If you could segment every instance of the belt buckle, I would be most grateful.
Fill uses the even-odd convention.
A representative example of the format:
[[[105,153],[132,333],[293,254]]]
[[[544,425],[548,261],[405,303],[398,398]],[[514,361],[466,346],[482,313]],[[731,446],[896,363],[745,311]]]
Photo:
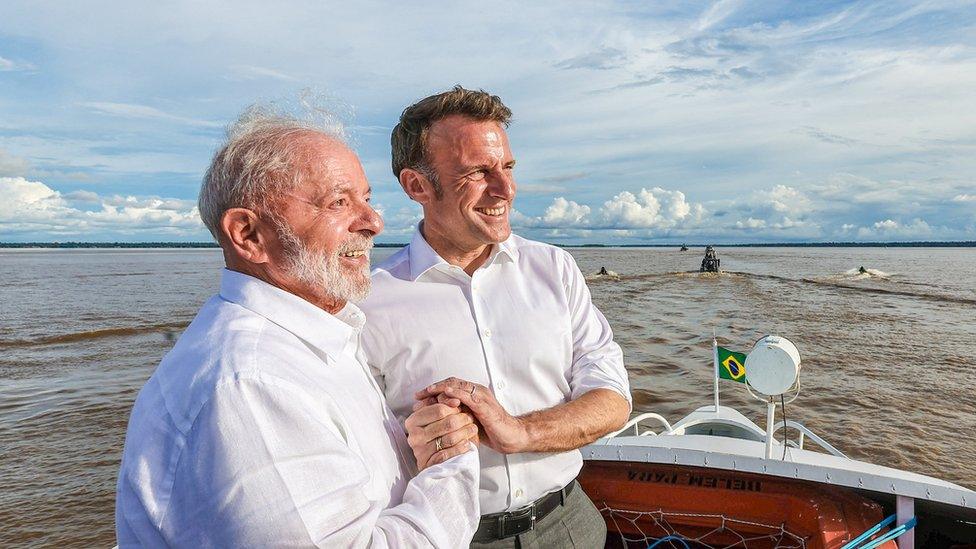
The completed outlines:
[[[536,518],[536,506],[534,503],[524,508],[504,514],[500,519],[499,535],[499,539],[515,536],[534,529]]]

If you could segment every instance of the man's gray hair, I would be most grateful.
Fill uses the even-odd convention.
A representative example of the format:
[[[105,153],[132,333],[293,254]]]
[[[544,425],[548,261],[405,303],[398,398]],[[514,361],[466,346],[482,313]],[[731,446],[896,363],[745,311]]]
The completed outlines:
[[[318,134],[345,143],[345,137],[342,124],[333,116],[318,108],[308,116],[300,117],[283,113],[276,105],[256,105],[250,107],[228,128],[226,142],[217,150],[203,179],[198,201],[199,214],[212,235],[219,241],[221,218],[228,209],[239,208],[269,211],[275,197],[299,185],[306,172],[302,167],[306,142],[305,138]]]

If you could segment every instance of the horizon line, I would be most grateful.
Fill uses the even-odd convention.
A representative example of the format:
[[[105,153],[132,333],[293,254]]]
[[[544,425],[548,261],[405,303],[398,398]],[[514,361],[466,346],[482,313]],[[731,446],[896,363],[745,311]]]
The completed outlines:
[[[565,244],[550,242],[545,243],[562,248],[584,248],[591,247],[614,248],[668,248],[691,247],[702,248],[707,246],[720,247],[976,247],[976,240],[962,240],[960,241],[854,241],[766,242],[738,243],[695,243],[687,244],[667,243],[615,244],[595,243]],[[58,249],[87,248],[207,248],[220,249],[219,245],[215,242],[159,241],[132,242],[126,241],[61,241],[39,242],[0,242],[0,248],[9,249],[37,248]],[[409,243],[374,243],[375,248],[401,248]]]

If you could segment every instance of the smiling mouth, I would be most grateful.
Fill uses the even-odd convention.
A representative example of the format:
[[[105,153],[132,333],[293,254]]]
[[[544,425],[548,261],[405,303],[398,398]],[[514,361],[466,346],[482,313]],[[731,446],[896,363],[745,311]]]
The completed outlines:
[[[506,212],[507,208],[503,206],[500,207],[492,208],[475,208],[475,212],[476,211],[485,215],[492,216],[494,217],[503,215]]]
[[[367,254],[367,250],[352,250],[350,251],[346,251],[339,254],[341,257],[354,258],[363,256]]]

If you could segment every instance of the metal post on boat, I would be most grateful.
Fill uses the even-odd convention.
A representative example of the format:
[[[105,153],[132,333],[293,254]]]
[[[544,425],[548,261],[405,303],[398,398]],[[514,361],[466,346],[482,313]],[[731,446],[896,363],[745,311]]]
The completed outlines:
[[[904,524],[915,516],[914,507],[914,499],[908,496],[896,495],[896,524]],[[909,529],[902,534],[897,541],[898,549],[914,549],[914,529]]]
[[[713,330],[713,354],[714,370],[713,375],[714,391],[714,403],[716,415],[718,414],[719,410],[719,363],[717,347],[717,341]]]
[[[765,456],[766,460],[772,458],[772,447],[775,410],[775,402],[771,396],[767,402],[766,433]]]

